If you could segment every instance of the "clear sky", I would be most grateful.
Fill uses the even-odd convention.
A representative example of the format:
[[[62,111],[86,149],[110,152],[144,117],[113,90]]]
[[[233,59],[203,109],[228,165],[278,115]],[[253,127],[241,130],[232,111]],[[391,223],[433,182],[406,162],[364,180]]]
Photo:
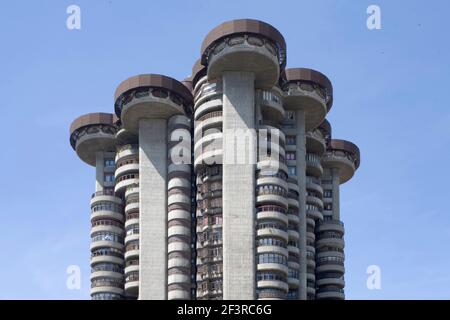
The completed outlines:
[[[201,41],[208,31],[223,21],[239,18],[252,18],[266,21],[280,30],[287,42],[288,67],[310,67],[325,73],[333,81],[335,95],[334,104],[328,118],[332,124],[334,137],[350,140],[359,146],[362,156],[361,166],[355,177],[341,188],[341,215],[346,227],[346,295],[348,299],[450,299],[450,214],[447,164],[450,160],[450,110],[448,101],[450,80],[449,1],[322,0],[318,1],[210,0],[121,1],[117,0],[29,1],[17,0],[0,3],[0,108],[2,120],[0,127],[0,166],[3,178],[0,184],[1,218],[0,299],[89,299],[89,264],[90,196],[94,189],[95,170],[81,162],[69,145],[69,125],[76,116],[91,112],[113,112],[113,93],[120,81],[138,73],[159,73],[180,79],[190,75],[191,67],[199,55]],[[66,9],[71,3],[81,7],[81,30],[67,30],[66,25]],[[370,4],[380,5],[382,29],[369,31],[366,26],[367,8]],[[68,290],[66,268],[70,265],[81,266],[82,284],[80,290]],[[369,290],[366,286],[368,265],[378,265],[381,269],[381,290]]]

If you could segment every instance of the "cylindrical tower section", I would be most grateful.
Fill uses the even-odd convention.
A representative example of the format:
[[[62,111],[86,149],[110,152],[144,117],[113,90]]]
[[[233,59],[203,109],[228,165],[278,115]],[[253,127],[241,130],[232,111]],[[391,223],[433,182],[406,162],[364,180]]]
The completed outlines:
[[[197,191],[196,198],[197,205],[196,212],[197,222],[196,226],[197,270],[196,277],[197,289],[196,296],[198,300],[223,299],[223,291],[222,220],[222,88],[220,80],[208,81],[206,75],[206,69],[198,60],[193,69],[194,101],[194,159]]]
[[[132,134],[138,135],[139,143],[139,233],[139,299],[163,300],[168,298],[168,219],[167,215],[168,205],[167,189],[168,183],[167,120],[171,117],[177,115],[189,115],[191,111],[192,96],[188,88],[177,80],[161,75],[148,74],[135,76],[123,81],[118,87],[115,94],[115,107],[116,115],[120,118],[123,128]]]
[[[206,72],[208,81],[220,80],[223,92],[222,107],[223,116],[222,125],[224,134],[222,138],[223,152],[222,180],[223,200],[223,299],[255,299],[255,273],[255,216],[250,213],[255,211],[255,174],[256,154],[255,89],[272,88],[278,80],[280,72],[285,64],[285,41],[279,31],[266,23],[255,20],[243,19],[226,22],[213,29],[203,40],[201,64],[207,67]]]
[[[324,173],[322,178],[322,182],[324,206],[324,220],[316,227],[316,261],[317,265],[316,270],[317,286],[316,299],[344,299],[344,285],[345,287],[344,274],[345,270],[344,265],[344,225],[340,219],[339,204],[339,185],[346,182],[352,177],[359,166],[360,160],[360,153],[358,147],[350,142],[342,140],[330,139],[328,143],[326,152],[322,159],[322,163],[324,167]]]
[[[185,116],[177,115],[170,118],[168,122],[168,142],[169,140],[168,167],[168,247],[168,300],[191,300],[191,168],[190,164],[191,160],[191,136],[190,132],[191,124],[190,119]]]
[[[284,106],[286,110],[284,125],[286,135],[289,136],[290,144],[296,148],[286,152],[286,156],[289,174],[297,179],[298,187],[299,219],[298,229],[299,237],[298,245],[299,249],[299,262],[300,266],[299,275],[299,284],[298,299],[314,299],[314,287],[312,287],[314,279],[314,231],[314,219],[308,219],[307,213],[308,201],[318,200],[314,203],[319,209],[321,204],[319,192],[313,194],[319,197],[309,197],[307,191],[307,173],[321,176],[320,157],[312,153],[308,154],[306,148],[308,142],[306,136],[307,132],[315,129],[324,119],[332,103],[332,89],[331,82],[322,74],[314,70],[302,68],[293,69],[286,69],[282,77],[282,88],[284,92]],[[311,196],[315,191],[310,191]],[[318,214],[316,218],[321,218]],[[308,290],[308,281],[310,285]]]
[[[95,113],[79,117],[72,123],[70,131],[70,141],[72,146],[82,160],[91,165],[96,167],[96,188],[91,199],[91,293],[92,300],[109,300],[124,299],[124,266],[123,247],[124,227],[123,202],[121,198],[115,196],[114,191],[115,182],[114,177],[115,164],[114,157],[114,151],[116,144],[115,135],[117,131],[113,114]]]

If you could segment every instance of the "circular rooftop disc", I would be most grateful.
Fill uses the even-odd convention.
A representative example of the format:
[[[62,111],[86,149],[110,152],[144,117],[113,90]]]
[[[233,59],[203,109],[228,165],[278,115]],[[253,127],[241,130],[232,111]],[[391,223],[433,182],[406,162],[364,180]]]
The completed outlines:
[[[340,183],[342,184],[346,182],[352,178],[355,172],[359,168],[360,162],[360,152],[358,147],[354,144],[350,142],[345,140],[331,139],[327,148],[327,151],[325,155],[322,159],[322,163],[325,167],[334,168],[338,168],[340,171]]]
[[[306,130],[311,130],[319,126],[323,121],[332,104],[332,85],[328,78],[320,72],[311,69],[301,68],[293,68],[291,69],[286,69],[284,74],[285,80],[283,87],[285,94],[284,102],[287,109],[296,110],[304,110],[305,114]]]
[[[218,26],[208,33],[203,42],[201,50],[202,56],[201,63],[207,67],[207,71],[208,79],[212,79],[219,78],[223,72],[230,71],[251,72],[255,74],[255,83],[256,87],[272,87],[278,80],[280,74],[280,70],[284,68],[286,58],[285,54],[286,50],[286,46],[284,38],[278,30],[272,26],[264,22],[250,19],[242,19],[225,22]]]
[[[111,152],[115,151],[116,142],[115,138],[115,134],[117,130],[114,124],[117,119],[113,114],[103,113],[92,113],[81,116],[73,121],[70,127],[70,141],[72,148],[76,151],[78,156],[85,162],[92,166],[96,166],[96,152]]]
[[[140,75],[132,77],[122,82],[118,87],[115,94],[115,113],[121,118],[122,126],[131,133],[138,133],[140,119],[167,119],[174,115],[184,115],[192,113],[192,96],[190,90],[182,83],[172,78],[161,75],[149,74],[147,75]]]

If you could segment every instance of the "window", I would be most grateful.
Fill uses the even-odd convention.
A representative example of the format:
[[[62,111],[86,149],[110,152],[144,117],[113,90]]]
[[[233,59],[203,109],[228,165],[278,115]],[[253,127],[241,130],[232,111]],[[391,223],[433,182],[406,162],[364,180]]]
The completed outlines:
[[[105,182],[114,182],[114,175],[112,174],[105,174],[104,179]]]
[[[296,145],[296,136],[295,136],[290,135],[286,136],[286,144],[289,145]]]
[[[296,176],[296,167],[292,166],[289,166],[288,169],[288,175],[291,176]]]
[[[104,162],[105,167],[114,167],[115,165],[115,161],[112,159],[105,159],[105,164]]]
[[[324,210],[332,210],[332,204],[331,203],[328,203],[324,204]]]
[[[296,153],[294,152],[287,152],[286,155],[286,159],[289,160],[296,160]]]
[[[324,190],[323,195],[325,198],[332,198],[332,190]]]
[[[286,120],[293,121],[295,118],[295,111],[290,111],[286,112]]]

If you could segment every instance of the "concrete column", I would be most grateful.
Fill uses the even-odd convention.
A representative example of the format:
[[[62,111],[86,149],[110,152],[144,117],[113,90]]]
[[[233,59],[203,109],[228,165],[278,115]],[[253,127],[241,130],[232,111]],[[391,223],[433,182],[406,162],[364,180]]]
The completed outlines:
[[[103,191],[104,181],[104,153],[102,152],[96,152],[96,181],[95,190],[96,192]]]
[[[333,168],[329,171],[331,171],[332,181],[332,212],[333,220],[340,220],[340,173],[338,168]]]
[[[140,244],[139,281],[139,300],[167,300],[167,146],[166,119],[142,119],[139,123],[139,189],[140,197],[139,201],[140,209]]]
[[[254,74],[246,72],[224,72],[223,77],[223,150],[224,154],[223,167],[223,300],[234,299],[238,300],[249,299],[255,299],[255,164],[256,146],[253,141],[255,124]],[[245,147],[244,151],[233,152],[232,146],[240,147],[239,141],[234,140],[234,134],[236,133],[241,142],[248,135],[249,140]]]
[[[306,232],[307,228],[306,217],[306,149],[305,122],[305,114],[303,110],[298,110],[296,113],[296,128],[297,132],[296,137],[296,147],[297,151],[296,154],[297,177],[299,189],[299,216],[300,220],[299,227],[299,239],[300,261],[299,280],[300,278],[299,293],[299,300],[306,300],[307,296],[307,268],[306,245]]]

